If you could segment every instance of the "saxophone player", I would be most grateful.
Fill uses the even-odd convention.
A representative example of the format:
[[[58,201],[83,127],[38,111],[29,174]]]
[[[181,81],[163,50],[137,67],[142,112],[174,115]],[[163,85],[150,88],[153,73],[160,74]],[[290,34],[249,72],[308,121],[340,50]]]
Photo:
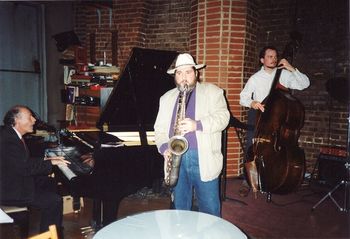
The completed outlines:
[[[172,150],[169,146],[169,141],[177,132],[187,140],[189,146],[181,156],[181,161],[176,185],[172,187],[172,199],[175,209],[187,210],[191,210],[192,204],[193,192],[196,197],[199,211],[217,216],[221,216],[219,190],[219,178],[223,165],[223,156],[221,152],[221,133],[227,126],[229,122],[230,116],[223,90],[213,84],[204,82],[200,82],[199,70],[204,68],[205,64],[197,64],[192,56],[187,53],[182,53],[177,56],[175,63],[175,67],[166,72],[174,76],[176,87],[165,93],[160,99],[158,113],[154,127],[155,131],[155,140],[159,151],[164,157],[164,162],[165,180],[171,172],[171,164],[174,154]],[[178,115],[178,110],[180,102],[179,97],[184,90],[186,91],[185,114],[183,118]]]

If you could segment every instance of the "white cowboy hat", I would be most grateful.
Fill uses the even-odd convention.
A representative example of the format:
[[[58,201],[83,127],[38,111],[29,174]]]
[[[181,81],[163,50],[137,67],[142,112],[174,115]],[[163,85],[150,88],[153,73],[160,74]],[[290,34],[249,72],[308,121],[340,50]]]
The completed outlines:
[[[205,67],[207,65],[203,64],[196,64],[196,63],[191,55],[187,53],[181,53],[183,54],[179,54],[177,57],[175,65],[175,68],[171,69],[168,69],[167,72],[169,74],[174,74],[177,69],[183,66],[191,66],[195,67],[196,70],[201,69]]]

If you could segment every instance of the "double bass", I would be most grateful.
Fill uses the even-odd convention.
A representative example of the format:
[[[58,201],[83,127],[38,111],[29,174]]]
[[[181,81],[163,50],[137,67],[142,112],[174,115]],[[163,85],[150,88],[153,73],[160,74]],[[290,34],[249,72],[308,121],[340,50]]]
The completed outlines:
[[[271,201],[271,194],[286,194],[296,190],[303,180],[305,172],[305,155],[303,149],[299,147],[298,142],[300,131],[304,124],[304,116],[305,112],[303,104],[284,87],[279,87],[279,78],[283,69],[277,69],[269,94],[262,103],[265,105],[265,111],[258,113],[256,122],[255,133],[253,140],[253,144],[249,150],[247,162],[245,165],[247,172],[248,179],[254,192],[260,191],[268,193],[268,201]],[[284,53],[282,58],[286,58]]]

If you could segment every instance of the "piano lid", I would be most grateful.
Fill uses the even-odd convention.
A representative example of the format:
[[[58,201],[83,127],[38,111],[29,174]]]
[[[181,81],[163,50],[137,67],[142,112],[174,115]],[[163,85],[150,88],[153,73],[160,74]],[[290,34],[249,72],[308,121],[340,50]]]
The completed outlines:
[[[159,100],[160,96],[170,89],[175,87],[173,77],[167,74],[166,72],[178,54],[176,51],[170,51],[149,49],[133,48],[128,62],[125,66],[101,113],[100,118],[97,123],[97,128],[106,132],[105,125],[109,126],[107,131],[154,131],[153,126],[157,115],[159,104]]]

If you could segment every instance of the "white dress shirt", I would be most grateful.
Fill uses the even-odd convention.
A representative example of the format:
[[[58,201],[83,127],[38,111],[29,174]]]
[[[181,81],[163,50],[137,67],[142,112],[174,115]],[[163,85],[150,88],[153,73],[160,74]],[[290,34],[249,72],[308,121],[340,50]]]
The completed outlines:
[[[244,88],[240,94],[240,105],[247,107],[251,107],[250,106],[253,100],[256,101],[262,102],[266,97],[269,94],[272,83],[277,70],[277,68],[274,69],[273,72],[269,73],[265,71],[262,65],[261,69],[249,78]],[[283,69],[281,73],[279,81],[281,85],[287,88],[292,89],[302,90],[308,87],[310,84],[309,78],[304,74],[297,70],[293,72]]]

